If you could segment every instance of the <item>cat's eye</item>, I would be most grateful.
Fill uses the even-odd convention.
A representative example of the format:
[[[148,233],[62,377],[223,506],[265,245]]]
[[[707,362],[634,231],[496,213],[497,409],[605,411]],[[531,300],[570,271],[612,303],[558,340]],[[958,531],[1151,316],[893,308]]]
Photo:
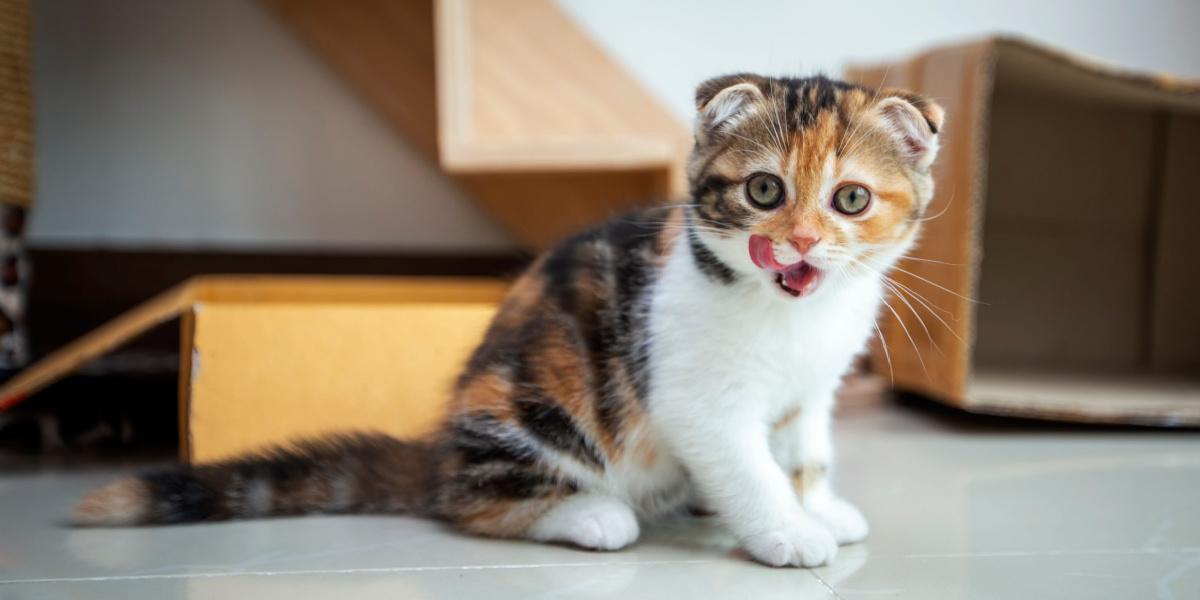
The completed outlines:
[[[862,185],[854,184],[850,184],[842,187],[837,190],[834,195],[833,202],[834,208],[840,212],[847,215],[856,215],[861,213],[869,206],[871,199],[871,194],[869,190]]]
[[[746,193],[753,204],[760,208],[769,209],[777,207],[782,203],[784,196],[783,182],[774,175],[766,173],[759,173],[750,177],[746,183]]]

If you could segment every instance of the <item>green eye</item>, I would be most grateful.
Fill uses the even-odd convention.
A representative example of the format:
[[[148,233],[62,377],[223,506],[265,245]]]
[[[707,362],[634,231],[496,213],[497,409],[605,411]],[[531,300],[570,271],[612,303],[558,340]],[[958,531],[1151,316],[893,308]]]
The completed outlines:
[[[775,208],[782,203],[784,195],[782,181],[776,176],[765,173],[761,173],[751,176],[746,183],[746,192],[751,202],[760,208],[767,209]]]
[[[871,193],[864,186],[856,184],[852,184],[841,187],[834,194],[833,202],[834,208],[840,212],[847,215],[855,215],[861,213],[869,206],[871,198]]]

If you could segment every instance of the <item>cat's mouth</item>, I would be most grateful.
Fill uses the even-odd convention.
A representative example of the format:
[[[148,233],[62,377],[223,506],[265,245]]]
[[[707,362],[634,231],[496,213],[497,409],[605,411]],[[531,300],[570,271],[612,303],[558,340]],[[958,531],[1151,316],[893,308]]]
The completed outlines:
[[[750,240],[749,249],[751,258],[755,265],[762,269],[773,273],[775,284],[780,290],[794,298],[804,297],[815,291],[823,278],[823,271],[803,260],[787,265],[779,263],[774,256],[773,244],[766,236],[753,235]]]
[[[793,297],[801,297],[812,293],[818,286],[822,274],[820,270],[805,262],[789,266],[786,271],[776,273],[775,282],[780,289]]]

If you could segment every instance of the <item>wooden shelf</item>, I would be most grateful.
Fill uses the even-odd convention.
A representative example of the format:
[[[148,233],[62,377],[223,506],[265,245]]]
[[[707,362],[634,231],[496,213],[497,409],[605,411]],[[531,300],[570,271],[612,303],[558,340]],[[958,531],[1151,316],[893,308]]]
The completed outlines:
[[[685,126],[635,81],[550,0],[434,0],[395,2],[384,0],[263,0],[309,46],[402,134],[470,192],[483,207],[530,249],[540,249],[582,226],[638,204],[679,197],[685,190],[683,167],[691,136]]]

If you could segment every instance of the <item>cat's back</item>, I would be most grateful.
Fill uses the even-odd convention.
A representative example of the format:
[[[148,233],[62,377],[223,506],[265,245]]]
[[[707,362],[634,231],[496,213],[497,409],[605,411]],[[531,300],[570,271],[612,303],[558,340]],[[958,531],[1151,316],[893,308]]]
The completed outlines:
[[[450,456],[456,463],[501,460],[519,468],[535,458],[578,481],[604,487],[611,485],[612,467],[629,459],[632,440],[644,439],[645,401],[648,390],[648,331],[649,294],[684,224],[680,208],[657,207],[622,215],[571,237],[539,257],[515,282],[457,383],[446,428]]]
[[[498,311],[482,347],[529,341],[529,332],[541,330],[547,320],[575,324],[583,335],[607,333],[620,336],[631,333],[630,328],[638,326],[637,315],[673,248],[673,241],[685,228],[682,209],[668,206],[653,206],[617,216],[573,235],[540,255],[514,283]],[[527,332],[516,340],[512,336],[519,332]]]

